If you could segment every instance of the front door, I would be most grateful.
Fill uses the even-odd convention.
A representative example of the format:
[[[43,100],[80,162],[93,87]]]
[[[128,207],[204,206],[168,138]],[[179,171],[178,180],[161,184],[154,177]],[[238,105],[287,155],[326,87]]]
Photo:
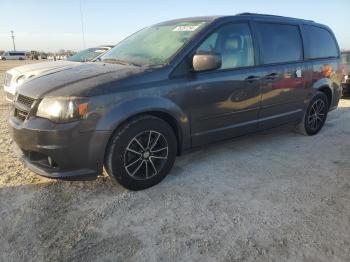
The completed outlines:
[[[254,49],[250,28],[248,23],[234,23],[227,24],[216,30],[198,47],[197,52],[214,52],[220,54],[222,59],[222,67],[216,70],[207,72],[194,72],[187,83],[187,87],[191,94],[188,99],[191,99],[191,124],[192,142],[193,146],[199,145],[254,131],[257,129],[257,122],[260,103],[260,98],[261,72],[255,68]]]

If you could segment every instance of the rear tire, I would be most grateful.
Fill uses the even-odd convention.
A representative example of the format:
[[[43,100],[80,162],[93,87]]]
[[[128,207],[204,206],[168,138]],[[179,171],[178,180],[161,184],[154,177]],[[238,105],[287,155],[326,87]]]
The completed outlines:
[[[105,160],[105,168],[110,177],[118,182],[127,189],[134,190],[142,190],[153,186],[162,181],[171,169],[175,160],[177,152],[177,140],[173,130],[166,122],[159,118],[147,115],[143,115],[135,118],[129,121],[116,131],[110,140],[107,150]]]
[[[326,120],[329,108],[328,97],[322,92],[318,91],[314,97],[311,100],[304,114],[301,122],[297,126],[296,130],[300,133],[310,136],[315,135],[321,130]]]

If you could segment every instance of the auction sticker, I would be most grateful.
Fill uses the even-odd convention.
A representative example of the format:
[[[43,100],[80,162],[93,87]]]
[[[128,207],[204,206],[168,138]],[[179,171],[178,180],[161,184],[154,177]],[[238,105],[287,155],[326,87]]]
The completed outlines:
[[[173,29],[173,31],[182,32],[192,32],[199,28],[201,26],[199,25],[195,26],[177,26],[177,27]]]

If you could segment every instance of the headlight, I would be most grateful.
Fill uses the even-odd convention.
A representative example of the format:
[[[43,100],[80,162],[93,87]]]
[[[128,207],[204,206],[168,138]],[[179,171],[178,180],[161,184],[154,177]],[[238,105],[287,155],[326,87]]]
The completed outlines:
[[[87,113],[88,105],[88,99],[84,98],[80,98],[72,97],[73,98],[65,97],[60,97],[56,98],[44,98],[40,103],[36,115],[40,117],[48,119],[54,122],[61,123],[71,122],[85,118]]]

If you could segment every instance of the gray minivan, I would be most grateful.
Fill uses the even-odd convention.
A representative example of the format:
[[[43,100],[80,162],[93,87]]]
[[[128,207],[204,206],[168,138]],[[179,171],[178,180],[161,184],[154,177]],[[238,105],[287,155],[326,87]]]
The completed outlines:
[[[172,168],[176,156],[189,149],[213,142],[289,123],[295,124],[301,132],[307,135],[317,135],[325,122],[328,112],[337,107],[341,93],[340,51],[333,33],[328,27],[311,21],[277,16],[246,13],[232,16],[200,17],[174,20],[160,23],[137,32],[115,46],[96,63],[84,63],[76,67],[37,77],[19,87],[9,121],[13,138],[21,150],[23,159],[30,169],[42,175],[55,178],[82,175],[99,175],[104,166],[110,176],[128,189],[138,190],[150,187],[160,182]]]

